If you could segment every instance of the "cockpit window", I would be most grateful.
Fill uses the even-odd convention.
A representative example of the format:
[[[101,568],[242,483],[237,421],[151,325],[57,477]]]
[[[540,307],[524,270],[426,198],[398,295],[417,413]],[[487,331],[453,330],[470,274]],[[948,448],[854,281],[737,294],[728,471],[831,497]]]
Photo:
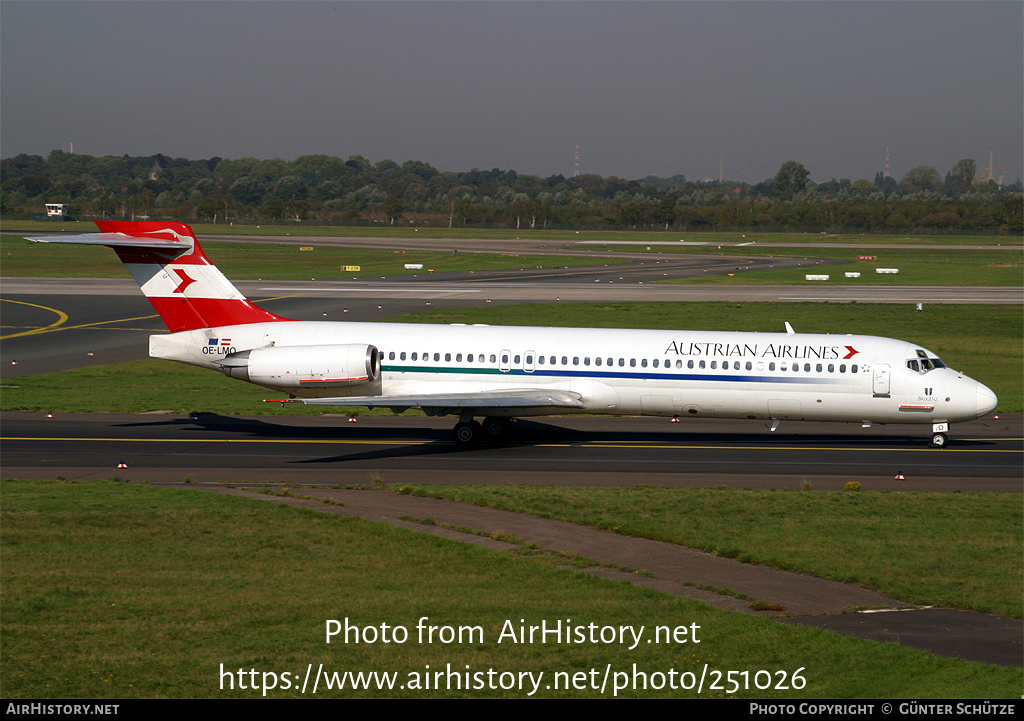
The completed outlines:
[[[916,349],[915,353],[918,359],[911,359],[907,360],[907,367],[912,371],[923,374],[937,368],[943,368],[947,367],[941,359],[934,355],[930,355],[927,351],[920,349]]]

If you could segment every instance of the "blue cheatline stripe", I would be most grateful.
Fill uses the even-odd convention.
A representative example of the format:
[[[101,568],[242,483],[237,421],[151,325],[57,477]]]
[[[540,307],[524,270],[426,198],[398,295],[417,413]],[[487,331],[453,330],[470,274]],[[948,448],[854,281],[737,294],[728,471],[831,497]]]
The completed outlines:
[[[754,383],[803,384],[842,384],[846,381],[852,381],[854,377],[844,378],[800,375],[788,376],[757,376],[681,373],[645,373],[587,370],[553,370],[547,369],[528,372],[522,369],[512,369],[504,372],[496,368],[479,368],[463,367],[382,365],[382,372],[482,375],[566,378],[590,378],[646,380],[694,381]]]

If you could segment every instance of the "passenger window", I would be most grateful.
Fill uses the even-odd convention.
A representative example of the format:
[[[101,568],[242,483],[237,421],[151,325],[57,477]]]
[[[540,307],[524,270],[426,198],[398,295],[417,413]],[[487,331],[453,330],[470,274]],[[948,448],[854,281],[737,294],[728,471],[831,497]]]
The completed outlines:
[[[827,369],[828,373],[834,373],[835,368],[833,364],[828,364]]]
[[[630,367],[635,368],[636,366],[636,360],[635,358],[631,358],[630,361]]]
[[[692,359],[687,361],[687,368],[689,369],[693,369],[694,367],[694,362]]]
[[[585,357],[584,360],[584,365],[586,366],[590,366],[590,359],[589,357]]]
[[[496,354],[490,354],[490,363],[494,363],[498,361],[497,360]]]
[[[776,365],[774,362],[770,362],[769,365],[769,371],[775,371],[776,369]]]
[[[418,355],[416,352],[412,352],[411,356],[411,360],[415,361],[416,360],[418,359]]]
[[[461,362],[462,360],[462,354],[460,353],[456,355],[456,362]]]
[[[852,364],[854,365],[851,365],[851,373],[856,374],[858,371],[858,367],[856,364]]]
[[[446,362],[450,362],[451,360],[451,355],[450,353],[446,353],[444,357]]]
[[[817,365],[816,363],[816,372],[821,373],[823,369],[823,368],[822,364],[818,363]]]
[[[389,360],[395,360],[395,351],[394,353],[393,351],[389,353]]]
[[[521,356],[517,354],[517,355],[514,356],[514,364],[519,365],[521,360]]]
[[[406,352],[401,352],[400,355],[400,360],[406,360]]]
[[[436,362],[440,361],[440,354],[436,352],[435,352],[433,356],[433,360]]]
[[[653,362],[653,367],[658,368],[659,366],[659,359],[654,359]]]
[[[752,370],[752,363],[749,361],[747,361],[746,364],[746,370]]]
[[[711,361],[710,366],[711,369],[717,369],[717,361]]]
[[[600,357],[596,357],[598,358],[595,358],[595,365],[597,366],[601,366],[602,364],[602,360]]]
[[[700,369],[704,369],[705,367],[705,362],[704,360],[700,360],[699,363],[699,367]]]
[[[625,365],[625,359],[623,358],[619,358],[618,363],[619,367],[624,367]]]
[[[641,359],[641,367],[646,368],[648,363],[647,359],[645,358],[643,359]]]

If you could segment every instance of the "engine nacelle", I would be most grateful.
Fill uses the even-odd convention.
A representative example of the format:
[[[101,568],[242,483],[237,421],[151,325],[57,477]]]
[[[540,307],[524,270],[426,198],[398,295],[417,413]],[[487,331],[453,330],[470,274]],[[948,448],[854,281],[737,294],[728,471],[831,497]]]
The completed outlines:
[[[325,388],[355,386],[376,381],[380,373],[380,354],[375,346],[362,344],[344,345],[290,346],[274,346],[254,349],[230,354],[218,363],[228,376],[261,385],[279,388]]]

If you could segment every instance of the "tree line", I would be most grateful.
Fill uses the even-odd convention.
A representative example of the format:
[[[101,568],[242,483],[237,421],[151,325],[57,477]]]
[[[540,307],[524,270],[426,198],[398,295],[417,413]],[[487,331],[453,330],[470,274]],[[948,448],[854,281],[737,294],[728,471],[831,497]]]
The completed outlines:
[[[631,180],[594,175],[538,177],[501,169],[442,172],[422,161],[370,161],[364,157],[301,156],[292,161],[249,158],[192,160],[165,156],[89,156],[54,150],[46,157],[23,154],[0,160],[0,214],[6,219],[40,216],[46,203],[65,203],[76,217],[128,219],[161,218],[208,222],[269,222],[477,227],[676,230],[743,230],[827,232],[973,232],[1021,234],[1024,211],[1021,181],[1007,187],[979,178],[975,160],[961,160],[943,176],[932,167],[914,167],[899,182],[878,172],[874,179],[814,181],[801,163],[787,160],[773,177],[756,184],[730,181],[689,181],[682,175]]]

